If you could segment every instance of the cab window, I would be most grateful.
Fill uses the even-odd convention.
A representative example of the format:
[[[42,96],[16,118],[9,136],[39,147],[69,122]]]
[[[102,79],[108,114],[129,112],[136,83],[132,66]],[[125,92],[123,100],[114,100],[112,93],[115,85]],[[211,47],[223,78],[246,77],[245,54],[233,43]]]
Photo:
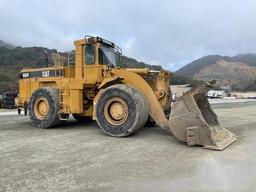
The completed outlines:
[[[86,64],[94,64],[95,62],[95,47],[91,44],[87,44],[85,49],[86,55]]]
[[[100,47],[99,49],[99,64],[109,64],[109,61],[106,55]]]

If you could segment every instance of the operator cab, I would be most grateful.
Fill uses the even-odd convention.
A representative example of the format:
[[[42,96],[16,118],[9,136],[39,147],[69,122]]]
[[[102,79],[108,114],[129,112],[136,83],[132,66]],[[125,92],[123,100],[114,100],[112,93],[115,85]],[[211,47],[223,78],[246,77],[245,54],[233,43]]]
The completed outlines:
[[[85,36],[84,54],[85,56],[85,64],[88,65],[98,64],[99,65],[106,65],[112,67],[116,67],[120,62],[120,57],[122,54],[122,50],[117,46],[113,43],[107,40],[100,37]]]

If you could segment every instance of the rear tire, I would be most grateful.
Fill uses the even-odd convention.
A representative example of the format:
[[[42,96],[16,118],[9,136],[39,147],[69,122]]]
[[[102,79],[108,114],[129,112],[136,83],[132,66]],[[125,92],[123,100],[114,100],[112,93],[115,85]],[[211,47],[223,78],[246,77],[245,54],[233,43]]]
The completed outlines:
[[[101,129],[108,135],[118,137],[123,137],[131,135],[144,126],[148,118],[149,113],[149,109],[148,104],[145,97],[141,93],[135,89],[123,84],[119,84],[117,85],[113,85],[105,89],[98,101],[96,106],[96,110],[97,122]]]
[[[30,119],[33,125],[34,125],[40,128],[48,128],[56,126],[61,124],[61,123],[65,121],[60,121],[58,113],[60,109],[59,100],[59,90],[56,88],[38,88],[32,95],[28,107]]]

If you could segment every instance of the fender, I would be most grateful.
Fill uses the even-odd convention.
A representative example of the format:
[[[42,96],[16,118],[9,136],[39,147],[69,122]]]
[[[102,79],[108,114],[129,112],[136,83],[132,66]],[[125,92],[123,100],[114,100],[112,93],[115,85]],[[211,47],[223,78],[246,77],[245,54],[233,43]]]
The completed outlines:
[[[98,89],[103,89],[111,85],[121,83],[121,80],[123,80],[123,78],[118,76],[113,77],[105,78],[98,87]]]
[[[140,76],[137,74],[133,72],[122,69],[112,69],[111,74],[112,76],[117,77],[122,77],[122,83],[125,84],[130,85],[130,86],[135,88],[139,91],[144,95],[148,102],[150,115],[151,117],[160,127],[169,131],[168,119],[167,119],[161,106],[157,98],[149,84]]]

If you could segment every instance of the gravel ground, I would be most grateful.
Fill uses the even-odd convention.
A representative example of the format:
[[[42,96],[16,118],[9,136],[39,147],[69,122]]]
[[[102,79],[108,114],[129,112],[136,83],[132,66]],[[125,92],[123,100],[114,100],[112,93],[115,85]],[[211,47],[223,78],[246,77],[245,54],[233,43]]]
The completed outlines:
[[[252,102],[256,102],[256,99],[241,99],[229,98],[225,98],[223,99],[208,99],[208,101],[212,104],[228,103],[245,103]]]
[[[103,191],[130,192],[138,191],[153,192],[205,191],[209,192],[216,191],[242,191],[246,192],[255,191],[256,165],[256,130],[256,101],[234,103],[230,102],[215,103],[213,107],[219,116],[221,124],[237,135],[237,142],[221,152],[206,150],[199,147],[189,147],[178,141],[163,130],[157,127],[143,129],[135,135],[127,138],[114,138],[104,135],[95,123],[85,124],[79,124],[72,120],[62,127],[51,129],[38,129],[31,125],[28,117],[17,116],[13,113],[0,115],[0,191],[73,191],[99,192]]]

